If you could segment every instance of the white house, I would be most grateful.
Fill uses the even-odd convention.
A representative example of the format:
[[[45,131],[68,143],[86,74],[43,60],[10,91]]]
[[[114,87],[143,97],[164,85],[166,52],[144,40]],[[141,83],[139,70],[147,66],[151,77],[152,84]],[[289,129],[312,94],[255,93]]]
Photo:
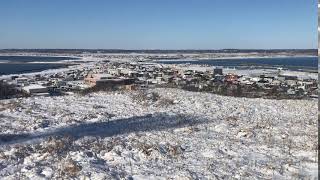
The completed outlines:
[[[19,77],[21,78],[17,78],[15,79],[16,83],[17,84],[21,84],[19,85],[24,84],[28,84],[28,78],[24,77]]]
[[[32,85],[25,86],[21,89],[24,91],[29,94],[45,93],[48,93],[48,91],[47,87],[42,86],[37,84],[30,84]]]

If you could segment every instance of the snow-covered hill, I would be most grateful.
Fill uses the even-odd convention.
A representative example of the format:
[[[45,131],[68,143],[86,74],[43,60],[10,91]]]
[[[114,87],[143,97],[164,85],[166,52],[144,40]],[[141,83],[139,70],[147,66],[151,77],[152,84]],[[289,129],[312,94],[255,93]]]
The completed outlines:
[[[227,97],[206,93],[191,92],[175,89],[153,89],[146,92],[133,91],[129,92],[99,92],[86,95],[74,95],[55,97],[33,97],[20,99],[0,101],[0,179],[17,179],[36,178],[51,179],[75,177],[80,179],[86,177],[93,179],[209,179],[235,178],[254,179],[273,178],[280,179],[317,178],[317,100],[276,100],[254,99]]]

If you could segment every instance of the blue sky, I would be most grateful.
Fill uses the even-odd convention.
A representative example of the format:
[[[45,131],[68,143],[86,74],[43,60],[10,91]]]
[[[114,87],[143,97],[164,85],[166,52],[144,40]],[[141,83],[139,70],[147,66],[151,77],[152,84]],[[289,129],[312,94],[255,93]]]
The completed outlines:
[[[243,49],[254,48],[317,48],[317,0],[75,0],[9,0],[0,2],[0,48],[103,48],[126,49],[208,49],[239,48]]]

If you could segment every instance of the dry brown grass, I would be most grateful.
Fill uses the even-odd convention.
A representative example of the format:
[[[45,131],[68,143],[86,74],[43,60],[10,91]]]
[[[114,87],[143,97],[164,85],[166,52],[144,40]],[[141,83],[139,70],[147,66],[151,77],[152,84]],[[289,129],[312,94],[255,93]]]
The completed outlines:
[[[163,106],[161,107],[169,106],[174,104],[174,100],[167,98],[163,97],[158,101],[157,106]]]
[[[149,104],[154,104],[155,106],[162,107],[169,106],[174,104],[174,100],[166,97],[160,96],[160,94],[156,92],[138,91],[131,96],[131,97],[133,101],[143,105],[146,106],[151,105]]]
[[[69,150],[72,145],[72,138],[67,136],[65,136],[61,138],[53,137],[49,137],[46,146],[43,147],[42,152],[42,153],[46,153],[47,152],[51,154],[58,154],[65,153]]]
[[[232,126],[236,126],[238,123],[238,118],[233,116],[230,116],[226,118],[227,123]]]
[[[139,144],[138,149],[147,156],[150,156],[152,151],[153,151],[154,147],[152,145],[144,143],[140,143],[142,144]]]
[[[68,160],[64,160],[61,165],[58,172],[59,172],[60,177],[76,177],[81,170],[82,170],[82,166],[81,166],[75,161],[71,159],[66,159]]]

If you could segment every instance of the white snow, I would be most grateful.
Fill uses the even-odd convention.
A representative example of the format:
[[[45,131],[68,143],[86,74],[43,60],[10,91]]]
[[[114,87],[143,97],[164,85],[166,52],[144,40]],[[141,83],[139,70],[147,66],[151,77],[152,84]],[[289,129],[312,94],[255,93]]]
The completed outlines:
[[[147,99],[140,101],[136,98],[139,92],[135,91],[98,92],[87,95],[72,94],[67,96],[47,97],[33,97],[0,101],[0,177],[11,179],[22,178],[67,179],[73,177],[77,179],[85,178],[98,179],[201,179],[243,178],[248,179],[296,179],[303,178],[308,179],[317,178],[317,100],[273,100],[226,97],[208,93],[190,92],[177,89],[149,89],[149,93],[153,92],[160,94],[160,100],[154,101]],[[175,101],[173,103],[165,103],[167,99]]]

